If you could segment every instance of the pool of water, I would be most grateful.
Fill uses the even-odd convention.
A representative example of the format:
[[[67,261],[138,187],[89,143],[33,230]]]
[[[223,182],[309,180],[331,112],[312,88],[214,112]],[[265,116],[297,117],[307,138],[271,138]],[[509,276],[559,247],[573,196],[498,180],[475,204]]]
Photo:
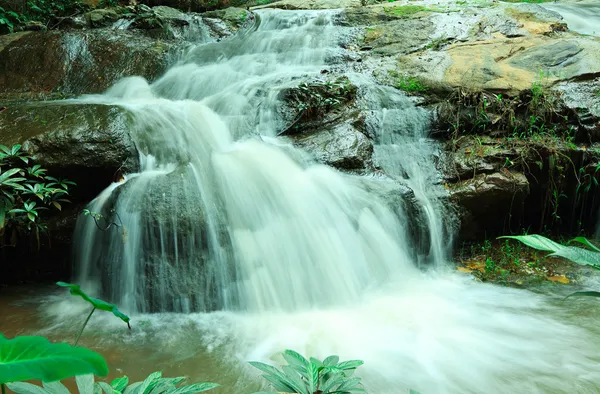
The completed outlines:
[[[192,381],[210,381],[223,384],[215,393],[243,394],[265,389],[247,361],[254,360],[275,363],[280,361],[278,354],[287,347],[317,358],[338,353],[343,359],[358,358],[366,361],[359,371],[370,394],[405,393],[411,387],[424,393],[598,393],[600,385],[600,330],[597,325],[600,308],[595,299],[573,299],[562,303],[563,296],[573,289],[556,286],[534,292],[477,283],[458,275],[446,275],[438,278],[428,277],[375,291],[360,304],[326,310],[309,310],[292,313],[263,313],[258,314],[223,312],[186,314],[168,313],[133,315],[131,330],[108,313],[96,313],[79,343],[100,353],[107,359],[110,370],[109,379],[126,374],[133,381],[141,380],[153,371],[162,370],[164,376],[187,376]],[[53,340],[72,342],[89,309],[82,301],[71,297],[61,289],[49,287],[3,288],[0,294],[0,332],[9,337],[17,335],[45,335]]]

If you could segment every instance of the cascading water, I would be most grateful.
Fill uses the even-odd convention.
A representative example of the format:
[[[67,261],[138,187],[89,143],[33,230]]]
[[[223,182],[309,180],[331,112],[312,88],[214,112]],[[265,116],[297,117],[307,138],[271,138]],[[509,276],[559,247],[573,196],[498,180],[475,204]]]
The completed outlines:
[[[190,313],[184,318],[196,324],[197,342],[182,338],[187,351],[196,344],[236,358],[267,361],[287,347],[319,358],[335,352],[344,358],[363,358],[365,385],[373,394],[397,394],[413,388],[425,393],[595,393],[600,377],[597,366],[599,348],[588,332],[549,317],[562,312],[534,293],[483,285],[449,274],[438,276],[417,271],[408,235],[408,218],[392,210],[360,177],[346,176],[328,167],[307,162],[301,153],[274,135],[286,126],[278,114],[280,92],[344,59],[344,51],[336,45],[343,29],[334,25],[338,11],[260,11],[258,24],[228,41],[200,45],[187,51],[182,60],[151,86],[139,78],[124,79],[103,95],[85,97],[75,101],[119,105],[131,113],[131,133],[140,152],[141,171],[106,189],[91,205],[90,210],[105,214],[114,208],[123,231],[99,231],[89,219],[78,224],[77,257],[80,282],[87,288],[96,283],[98,292],[129,311],[171,311],[180,312],[222,310],[214,313]],[[432,158],[434,148],[426,139],[427,117],[396,91],[378,87],[366,77],[356,77],[371,115],[367,122],[375,131],[375,159],[388,174],[409,184],[427,217],[430,259],[441,265],[447,250],[441,217],[444,213]],[[158,333],[164,348],[182,333],[175,327],[182,315],[138,315],[139,320],[167,322]],[[242,394],[249,391],[242,383],[225,392]]]

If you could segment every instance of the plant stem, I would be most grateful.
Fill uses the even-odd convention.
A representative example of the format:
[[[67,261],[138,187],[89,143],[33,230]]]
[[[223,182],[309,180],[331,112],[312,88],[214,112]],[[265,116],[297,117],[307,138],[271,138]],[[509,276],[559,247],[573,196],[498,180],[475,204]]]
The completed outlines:
[[[2,394],[6,394],[6,387],[4,383],[2,383],[1,385],[0,383]]]
[[[96,308],[94,306],[91,311],[87,317],[80,331],[79,332],[77,337],[73,346],[76,346],[82,334],[90,319]],[[4,392],[3,394],[5,394]]]

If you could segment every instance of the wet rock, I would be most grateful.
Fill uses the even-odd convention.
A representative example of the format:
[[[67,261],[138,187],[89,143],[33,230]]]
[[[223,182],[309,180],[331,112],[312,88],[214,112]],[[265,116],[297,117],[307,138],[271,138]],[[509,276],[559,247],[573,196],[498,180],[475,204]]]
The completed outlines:
[[[60,29],[83,29],[89,26],[87,19],[83,16],[75,16],[71,17],[60,17],[56,18],[53,22],[53,26]]]
[[[582,139],[587,142],[600,142],[600,78],[588,81],[572,81],[560,83],[553,88],[560,93],[563,104],[576,115],[580,127],[586,135]]]
[[[189,25],[188,16],[182,12],[176,9],[170,7],[164,6],[157,6],[152,8],[152,12],[153,12],[157,19],[171,24],[175,26],[185,26]]]
[[[529,193],[529,182],[523,173],[506,171],[489,174],[481,174],[471,179],[460,182],[450,187],[451,199],[456,205],[461,216],[461,222],[460,237],[463,241],[479,239],[497,234],[502,234],[505,229],[511,227],[509,222],[512,214],[518,216],[523,207],[525,199]]]
[[[121,78],[133,75],[139,75],[151,80],[162,74],[168,65],[168,53],[173,44],[162,41],[157,41],[128,31],[96,30],[63,32],[62,31],[36,32],[18,36],[0,51],[0,97],[15,93],[42,93],[50,95],[53,91],[69,95],[102,92]]]
[[[283,1],[278,1],[265,5],[254,7],[251,9],[270,8],[276,8],[290,10],[310,10],[333,9],[356,7],[360,7],[362,4],[361,0],[281,0]]]
[[[75,181],[78,185],[71,197],[72,202],[87,202],[93,198],[123,172],[129,172],[137,170],[137,151],[128,133],[127,126],[129,122],[127,112],[120,108],[112,106],[87,104],[73,105],[57,103],[9,104],[0,114],[0,144],[8,146],[18,143],[23,144],[24,149],[34,156],[37,163],[48,169],[49,173]]]
[[[371,141],[362,133],[358,131],[348,124],[339,124],[330,128],[315,130],[308,133],[293,137],[294,144],[306,151],[318,161],[344,170],[356,170],[368,168],[372,166],[372,159],[373,147]]]
[[[252,13],[245,9],[237,8],[233,7],[229,7],[225,9],[206,12],[202,14],[203,17],[216,19],[220,20],[227,25],[227,26],[235,31],[246,24],[251,21],[254,17]]]
[[[90,26],[97,28],[100,27],[106,27],[111,25],[119,19],[119,14],[115,10],[111,9],[97,9],[84,14]]]
[[[23,30],[28,31],[44,31],[48,28],[42,23],[38,21],[28,21],[23,28]]]

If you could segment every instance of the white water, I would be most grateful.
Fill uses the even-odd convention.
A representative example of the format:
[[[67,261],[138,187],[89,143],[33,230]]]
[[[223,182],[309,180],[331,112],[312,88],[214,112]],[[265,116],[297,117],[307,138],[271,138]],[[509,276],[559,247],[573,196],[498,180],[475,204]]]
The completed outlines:
[[[568,4],[552,3],[544,4],[543,7],[560,14],[564,19],[567,24],[569,29],[577,32],[583,34],[595,36],[600,36],[600,4],[595,1],[591,1],[587,2],[583,2]]]
[[[158,326],[161,348],[180,340],[180,327],[193,324],[199,336],[183,346],[208,348],[231,362],[274,359],[276,353],[288,347],[319,358],[335,352],[344,358],[360,358],[367,362],[361,373],[371,394],[398,394],[413,388],[425,393],[596,393],[600,378],[598,337],[575,325],[579,319],[564,319],[565,311],[533,293],[478,284],[450,274],[438,276],[416,270],[415,249],[408,243],[408,218],[390,208],[357,177],[345,176],[330,168],[305,162],[302,154],[273,136],[285,126],[278,115],[278,93],[338,61],[344,53],[336,44],[343,30],[332,23],[336,12],[303,12],[261,11],[261,25],[229,41],[199,46],[189,51],[181,62],[152,86],[139,78],[126,78],[102,96],[87,96],[80,101],[121,105],[132,113],[132,134],[141,153],[142,171],[107,189],[92,204],[91,210],[106,212],[114,206],[126,231],[98,232],[90,220],[78,223],[79,282],[86,288],[92,287],[126,311],[223,311],[214,313],[135,315],[134,320]],[[410,184],[427,215],[430,241],[429,260],[442,262],[450,241],[445,241],[431,145],[426,139],[426,117],[394,91],[369,86],[364,78],[365,100],[372,110],[370,124],[378,126],[375,157],[387,173]],[[132,341],[139,344],[145,340],[142,327]],[[237,385],[230,392],[245,394],[247,387]]]

